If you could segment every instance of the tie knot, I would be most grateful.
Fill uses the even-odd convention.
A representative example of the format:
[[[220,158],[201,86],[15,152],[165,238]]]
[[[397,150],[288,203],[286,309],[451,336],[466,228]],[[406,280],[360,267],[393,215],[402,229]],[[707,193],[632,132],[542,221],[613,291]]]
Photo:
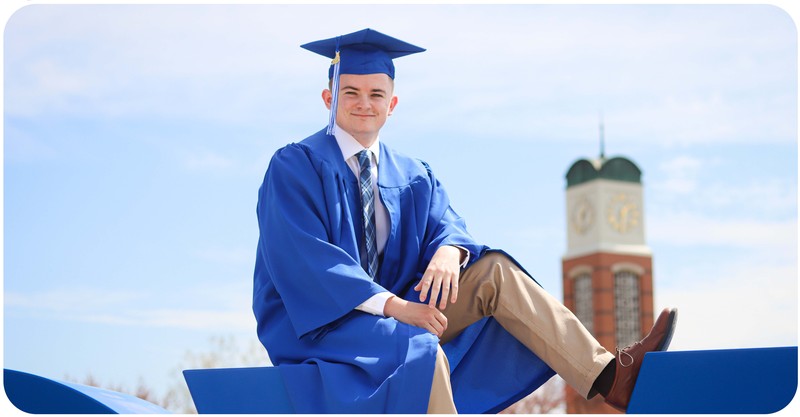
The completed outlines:
[[[359,163],[362,168],[365,166],[369,166],[370,162],[370,155],[369,151],[365,149],[366,150],[363,150],[358,153],[358,157]]]

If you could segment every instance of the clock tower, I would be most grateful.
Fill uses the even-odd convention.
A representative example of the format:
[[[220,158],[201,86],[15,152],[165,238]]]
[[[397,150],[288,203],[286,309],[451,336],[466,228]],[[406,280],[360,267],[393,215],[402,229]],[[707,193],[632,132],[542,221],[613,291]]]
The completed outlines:
[[[631,160],[623,157],[605,158],[601,152],[600,158],[594,160],[580,159],[571,166],[566,174],[567,250],[562,260],[562,271],[564,303],[606,349],[612,352],[640,340],[653,325],[652,254],[645,241],[643,199],[641,171]],[[566,387],[567,413],[617,413],[598,396],[588,401],[582,398],[572,388]]]

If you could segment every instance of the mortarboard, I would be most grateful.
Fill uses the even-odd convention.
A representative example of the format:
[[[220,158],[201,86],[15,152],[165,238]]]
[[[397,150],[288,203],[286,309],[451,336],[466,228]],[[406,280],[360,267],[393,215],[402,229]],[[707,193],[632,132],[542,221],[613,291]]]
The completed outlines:
[[[332,59],[329,76],[332,81],[332,87],[333,99],[327,134],[332,134],[338,102],[338,83],[340,74],[368,74],[383,73],[394,79],[395,73],[393,59],[411,54],[426,51],[424,49],[371,29],[364,29],[356,32],[327,39],[306,43],[300,47]]]

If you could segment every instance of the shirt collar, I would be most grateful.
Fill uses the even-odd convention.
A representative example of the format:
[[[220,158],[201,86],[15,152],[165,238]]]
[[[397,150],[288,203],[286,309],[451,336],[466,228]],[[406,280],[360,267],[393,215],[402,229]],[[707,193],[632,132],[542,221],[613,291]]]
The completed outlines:
[[[361,151],[365,149],[357,140],[337,125],[336,126],[334,133],[337,143],[342,153],[342,155],[345,161],[356,155]],[[379,138],[376,138],[375,142],[367,149],[371,151],[374,156],[376,164],[379,164],[380,151]]]

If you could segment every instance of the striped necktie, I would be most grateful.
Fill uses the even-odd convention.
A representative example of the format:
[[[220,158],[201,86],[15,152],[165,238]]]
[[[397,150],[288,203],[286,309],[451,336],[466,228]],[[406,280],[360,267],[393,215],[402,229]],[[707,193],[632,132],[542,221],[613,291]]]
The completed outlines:
[[[368,150],[362,150],[358,155],[360,170],[359,176],[364,229],[366,256],[367,263],[364,269],[374,279],[376,278],[378,263],[377,244],[376,235],[375,214],[374,193],[372,184],[371,163],[370,154]]]

